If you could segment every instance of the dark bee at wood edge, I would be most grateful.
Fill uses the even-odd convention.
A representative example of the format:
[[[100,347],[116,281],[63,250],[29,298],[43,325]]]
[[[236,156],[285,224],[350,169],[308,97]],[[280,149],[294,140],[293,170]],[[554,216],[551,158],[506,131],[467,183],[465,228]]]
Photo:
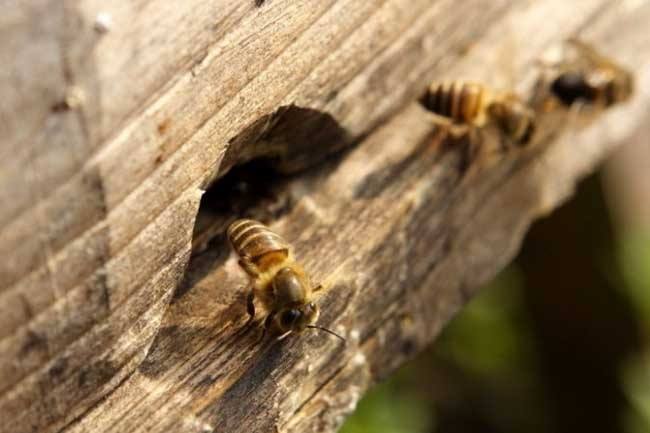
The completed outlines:
[[[289,244],[279,235],[260,222],[248,219],[239,219],[230,224],[227,230],[227,236],[231,245],[239,257],[239,264],[251,279],[251,290],[248,297],[248,312],[252,320],[255,316],[255,298],[260,301],[267,313],[264,325],[264,332],[272,326],[281,332],[280,339],[292,333],[299,333],[308,328],[323,330],[345,341],[343,337],[328,329],[315,325],[319,315],[319,308],[312,300],[313,293],[321,288],[320,285],[312,287],[310,280],[301,265],[294,260]]]
[[[579,102],[599,108],[608,108],[615,104],[626,101],[632,95],[634,88],[634,78],[630,72],[618,64],[601,54],[592,46],[578,39],[569,39],[566,43],[567,52],[574,56],[567,55],[553,67],[557,70],[550,84],[550,91],[562,104],[568,107]]]
[[[613,73],[603,74],[597,78],[590,77],[582,73],[570,71],[560,74],[551,84],[551,92],[566,106],[570,106],[577,102],[581,101],[588,104],[605,108],[610,107],[615,104],[626,100],[632,92],[632,88],[631,79],[626,76],[617,76]]]

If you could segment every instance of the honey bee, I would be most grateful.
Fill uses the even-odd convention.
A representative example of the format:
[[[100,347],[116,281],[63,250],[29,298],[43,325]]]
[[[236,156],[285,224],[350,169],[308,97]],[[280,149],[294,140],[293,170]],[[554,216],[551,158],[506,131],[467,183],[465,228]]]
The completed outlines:
[[[290,246],[282,237],[260,222],[248,219],[239,219],[230,224],[227,230],[227,236],[234,250],[238,254],[240,267],[251,277],[252,287],[247,299],[247,308],[251,321],[255,316],[254,298],[258,298],[268,314],[264,323],[264,335],[272,325],[282,333],[277,339],[282,339],[291,333],[300,333],[307,328],[318,329],[331,334],[344,341],[345,339],[329,329],[315,325],[319,315],[319,308],[312,300],[312,294],[321,289],[321,284],[313,288],[308,276],[302,267],[293,257]]]
[[[446,117],[456,124],[464,124],[482,127],[491,122],[495,124],[506,136],[519,145],[525,145],[530,141],[535,129],[535,114],[517,95],[507,92],[495,92],[480,83],[457,81],[451,82],[435,82],[430,85],[422,101],[425,108],[440,116]]]
[[[634,81],[631,73],[600,54],[591,46],[577,39],[569,39],[566,44],[560,59],[550,66],[550,76],[543,77],[537,85],[541,87],[547,87],[554,98],[566,107],[570,107],[577,103],[596,108],[608,108],[615,104],[628,100],[633,91]],[[546,101],[547,106],[551,103]]]

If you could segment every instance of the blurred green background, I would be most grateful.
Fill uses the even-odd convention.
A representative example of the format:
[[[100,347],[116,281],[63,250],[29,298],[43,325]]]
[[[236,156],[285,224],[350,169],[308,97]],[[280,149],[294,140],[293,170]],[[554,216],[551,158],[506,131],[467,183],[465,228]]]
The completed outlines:
[[[601,176],[593,176],[582,183],[573,199],[548,217],[535,223],[527,236],[517,259],[480,293],[448,326],[433,346],[369,392],[342,428],[342,433],[524,433],[600,432],[646,433],[650,431],[650,232],[613,223],[612,210],[608,209]]]

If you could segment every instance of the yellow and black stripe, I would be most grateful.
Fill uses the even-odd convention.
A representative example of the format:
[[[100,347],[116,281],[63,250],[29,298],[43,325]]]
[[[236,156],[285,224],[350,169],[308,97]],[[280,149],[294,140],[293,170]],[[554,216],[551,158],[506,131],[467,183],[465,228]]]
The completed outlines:
[[[429,110],[438,115],[450,118],[455,122],[464,123],[474,123],[485,109],[484,105],[487,101],[487,90],[481,84],[468,82],[456,81],[451,82],[435,82],[431,84],[423,100],[423,105]]]
[[[265,262],[265,258],[271,255],[280,258],[284,258],[288,257],[289,251],[289,244],[279,235],[260,222],[248,219],[239,219],[230,224],[227,230],[227,236],[235,252],[241,257],[248,257],[255,264],[259,266],[261,263]]]

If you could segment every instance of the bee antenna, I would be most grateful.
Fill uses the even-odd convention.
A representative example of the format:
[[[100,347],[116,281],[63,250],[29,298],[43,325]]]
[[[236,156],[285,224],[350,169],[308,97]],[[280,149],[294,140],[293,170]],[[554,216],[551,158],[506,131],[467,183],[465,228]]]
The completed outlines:
[[[331,330],[326,328],[315,325],[307,325],[307,328],[309,328],[321,330],[334,336],[338,338],[344,342],[345,343],[347,342],[345,338]]]
[[[289,330],[277,337],[276,341],[280,341],[287,337],[293,331]]]

